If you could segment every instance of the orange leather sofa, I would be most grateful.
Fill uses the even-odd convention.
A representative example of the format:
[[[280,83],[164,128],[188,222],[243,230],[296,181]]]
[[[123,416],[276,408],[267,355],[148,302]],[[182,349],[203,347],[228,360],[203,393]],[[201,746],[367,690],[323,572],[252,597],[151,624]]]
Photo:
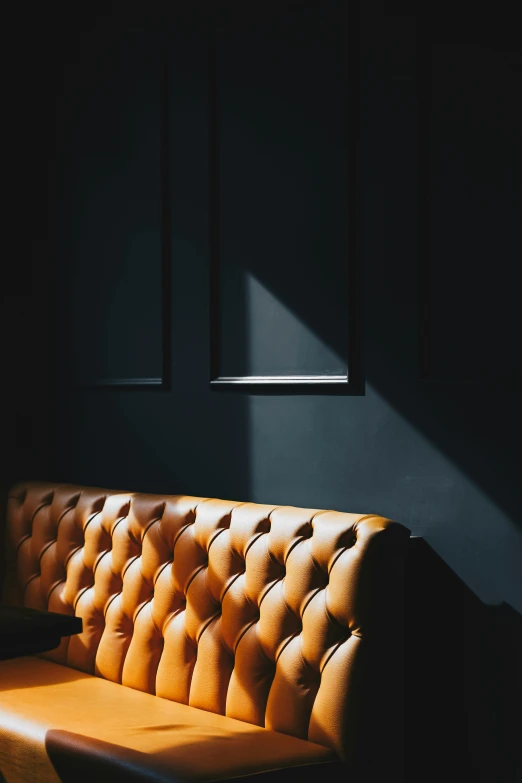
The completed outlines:
[[[409,530],[379,516],[228,501],[195,497],[140,494],[69,485],[30,482],[14,486],[9,494],[6,523],[5,576],[1,602],[82,617],[83,633],[65,638],[54,651],[0,662],[0,778],[10,783],[56,783],[60,781],[211,781],[248,778],[254,783],[291,776],[355,780],[372,754],[379,757],[400,721],[400,708],[385,683],[400,683],[401,577]],[[365,746],[360,729],[372,738]]]

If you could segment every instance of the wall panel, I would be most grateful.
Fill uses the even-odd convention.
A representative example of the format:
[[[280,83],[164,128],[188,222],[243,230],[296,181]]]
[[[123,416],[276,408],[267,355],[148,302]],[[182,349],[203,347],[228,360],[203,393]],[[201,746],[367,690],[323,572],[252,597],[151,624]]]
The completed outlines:
[[[63,302],[63,325],[68,334],[69,375],[75,383],[88,386],[162,386],[168,384],[169,355],[169,220],[167,71],[145,37],[126,30],[100,29],[85,38],[76,63],[66,68],[64,92],[60,102],[59,238],[67,294]]]
[[[210,64],[211,116],[212,336],[212,382],[217,385],[271,383],[348,383],[353,287],[350,271],[355,261],[355,141],[357,124],[355,48],[349,16],[343,3],[328,2],[287,9],[250,25],[240,22],[219,28]]]
[[[427,380],[458,382],[493,382],[519,378],[520,362],[513,354],[511,336],[516,329],[517,297],[514,274],[522,256],[522,234],[520,230],[522,207],[522,124],[520,115],[521,75],[514,64],[511,42],[488,31],[485,21],[474,20],[475,25],[453,29],[453,35],[445,33],[432,22],[431,35],[421,24],[418,44],[420,124],[419,128],[420,212],[421,377]]]

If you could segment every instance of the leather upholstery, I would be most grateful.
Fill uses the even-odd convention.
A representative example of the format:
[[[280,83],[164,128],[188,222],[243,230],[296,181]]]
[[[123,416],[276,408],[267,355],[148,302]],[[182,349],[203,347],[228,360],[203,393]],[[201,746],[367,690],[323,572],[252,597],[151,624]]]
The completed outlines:
[[[2,602],[81,616],[84,630],[80,635],[65,638],[59,648],[38,657],[150,694],[298,738],[329,748],[345,761],[351,757],[351,730],[356,720],[359,667],[364,664],[365,648],[375,629],[375,608],[388,590],[378,579],[382,564],[401,561],[410,531],[379,516],[246,503],[194,497],[149,495],[67,485],[31,482],[15,486],[9,494],[6,533],[6,576]]]
[[[90,780],[89,769],[93,780],[99,783],[99,762],[108,767],[108,779],[114,783],[116,772],[133,770],[138,780],[203,781],[227,778],[298,765],[330,761],[334,753],[325,747],[220,715],[156,697],[34,657],[7,660],[0,665],[0,768],[9,783],[57,783],[64,765],[77,774],[64,777],[74,783]]]

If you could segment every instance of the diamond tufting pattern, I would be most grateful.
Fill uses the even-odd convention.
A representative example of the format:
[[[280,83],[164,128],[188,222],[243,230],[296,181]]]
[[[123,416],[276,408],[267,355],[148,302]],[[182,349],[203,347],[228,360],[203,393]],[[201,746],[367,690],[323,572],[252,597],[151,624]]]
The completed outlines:
[[[7,566],[3,602],[82,617],[83,633],[64,638],[60,647],[40,657],[161,697],[305,739],[332,748],[343,758],[352,678],[371,626],[367,573],[374,567],[370,551],[377,538],[403,548],[410,531],[379,516],[235,502],[198,497],[139,494],[68,485],[31,482],[15,486],[9,494],[7,524]]]

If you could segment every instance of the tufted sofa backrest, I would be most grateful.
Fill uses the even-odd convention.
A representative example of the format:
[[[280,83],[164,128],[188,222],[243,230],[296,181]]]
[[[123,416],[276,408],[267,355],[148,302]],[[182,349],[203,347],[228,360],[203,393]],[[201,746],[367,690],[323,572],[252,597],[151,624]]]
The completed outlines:
[[[349,728],[353,719],[358,670],[377,625],[375,608],[389,593],[410,533],[406,528],[377,516],[190,497],[130,493],[78,486],[30,482],[16,485],[9,493],[6,526],[6,569],[2,602],[82,617],[83,633],[64,638],[59,648],[40,657],[159,696],[326,745],[347,759]]]

